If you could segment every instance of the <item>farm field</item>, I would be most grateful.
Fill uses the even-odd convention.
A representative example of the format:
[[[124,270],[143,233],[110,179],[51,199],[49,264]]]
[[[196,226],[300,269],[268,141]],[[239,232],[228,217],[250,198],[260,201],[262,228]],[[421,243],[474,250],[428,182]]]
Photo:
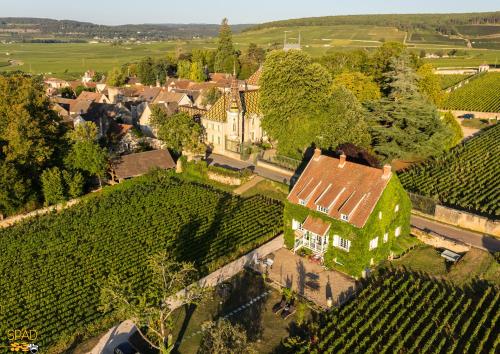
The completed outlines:
[[[321,316],[317,323],[316,329],[295,352],[300,353],[425,353],[429,352],[440,353],[496,353],[500,344],[497,334],[500,311],[500,291],[493,285],[479,284],[466,288],[456,286],[449,282],[437,281],[426,275],[398,269],[386,269],[371,277],[368,283],[356,297],[345,305]]]
[[[442,109],[475,111],[484,112],[500,112],[500,73],[485,73],[475,78],[461,88],[451,92],[443,104]]]
[[[426,161],[400,173],[399,177],[403,186],[408,191],[436,199],[447,205],[475,213],[483,214],[493,217],[500,215],[500,190],[498,186],[498,173],[500,166],[500,125],[498,124],[484,130],[478,135],[453,148],[448,152]]]
[[[188,51],[194,48],[217,49],[216,37],[202,39],[169,41],[135,44],[112,45],[108,43],[71,43],[63,44],[59,43],[49,44],[23,43],[0,44],[0,58],[7,53],[11,54],[9,58],[16,61],[18,65],[8,67],[8,70],[22,70],[38,74],[43,73],[50,73],[61,76],[66,73],[81,73],[89,68],[104,72],[125,63],[137,61],[146,56],[159,57],[179,49]],[[394,41],[403,42],[406,32],[390,27],[342,25],[334,26],[293,26],[285,28],[269,28],[234,34],[233,39],[236,49],[245,50],[251,42],[256,43],[265,48],[283,47],[284,31],[288,31],[289,42],[297,41],[300,31],[303,50],[314,56],[324,55],[329,50],[333,51],[366,48],[371,49],[379,46],[385,41]],[[451,65],[478,65],[486,61],[493,65],[500,51],[476,50],[469,50],[467,57],[451,59]],[[419,40],[414,43],[407,43],[410,48],[430,48],[448,50],[452,48],[466,49],[465,43],[451,43],[445,38],[444,42],[439,42],[430,34],[422,32]],[[442,66],[442,59],[434,59],[432,63]],[[425,42],[431,37],[431,42]]]
[[[2,253],[0,260],[0,288],[2,304],[0,311],[0,342],[6,342],[6,331],[11,328],[28,328],[37,330],[40,344],[47,349],[64,337],[70,344],[73,337],[93,325],[107,326],[112,316],[98,311],[101,283],[112,273],[139,292],[148,281],[149,273],[146,266],[148,257],[162,250],[167,250],[175,259],[194,262],[202,276],[274,237],[282,228],[282,203],[260,196],[243,199],[209,186],[184,180],[166,173],[160,173],[138,178],[103,190],[102,194],[86,197],[80,204],[56,214],[47,215],[0,231],[0,246]],[[88,334],[96,335],[97,326]],[[6,349],[0,349],[0,353],[6,353]]]
[[[471,75],[464,74],[466,75],[456,74],[451,74],[449,75],[438,75],[441,81],[441,89],[445,89],[454,85],[464,80]]]

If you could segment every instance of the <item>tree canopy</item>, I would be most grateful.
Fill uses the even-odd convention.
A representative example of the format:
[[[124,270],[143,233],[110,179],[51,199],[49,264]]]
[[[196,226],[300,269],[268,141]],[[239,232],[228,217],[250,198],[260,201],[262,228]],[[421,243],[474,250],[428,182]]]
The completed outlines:
[[[407,159],[426,157],[441,151],[449,144],[452,134],[442,122],[436,109],[419,91],[417,75],[413,69],[407,56],[402,55],[391,59],[388,71],[382,75],[388,95],[379,101],[368,105],[370,113],[370,128],[373,139],[373,145],[376,152],[387,160],[396,158]]]
[[[360,72],[343,72],[335,77],[333,82],[335,86],[341,86],[347,89],[352,92],[359,102],[363,102],[380,99],[381,93],[379,87],[376,83],[371,77],[364,74]]]
[[[7,75],[0,75],[0,214],[4,215],[14,213],[22,208],[29,201],[33,201],[33,207],[40,198],[40,175],[45,168],[59,162],[65,150],[63,140],[65,129],[56,113],[50,109],[50,103],[45,93],[42,81],[37,77],[31,77],[16,73]]]
[[[202,141],[203,128],[200,123],[197,122],[191,117],[185,113],[178,113],[168,116],[165,110],[159,106],[152,106],[151,122],[152,126],[157,130],[157,135],[166,145],[170,149],[175,153],[179,155],[184,151],[188,151],[194,153],[204,153],[206,148]]]
[[[232,40],[232,33],[226,17],[222,21],[219,33],[218,45],[215,57],[214,69],[216,73],[217,72],[231,73],[235,64],[235,51]]]

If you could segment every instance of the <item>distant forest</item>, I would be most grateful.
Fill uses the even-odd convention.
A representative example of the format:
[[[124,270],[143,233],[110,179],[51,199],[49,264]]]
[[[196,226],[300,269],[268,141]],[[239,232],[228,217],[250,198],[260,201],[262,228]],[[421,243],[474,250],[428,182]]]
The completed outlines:
[[[355,15],[315,17],[284,20],[269,22],[249,27],[243,31],[250,31],[275,27],[307,26],[358,25],[389,26],[405,31],[418,30],[433,30],[441,33],[450,35],[457,34],[457,30],[455,26],[464,25],[495,24],[500,24],[500,11],[495,12],[471,13],[443,14],[398,14],[376,15]]]
[[[0,39],[2,38],[17,41],[23,40],[28,41],[40,41],[40,38],[52,37],[65,39],[84,38],[90,39],[97,37],[104,39],[124,39],[133,37],[137,39],[144,40],[185,39],[190,39],[194,37],[208,37],[217,36],[220,24],[155,24],[121,25],[115,26],[99,25],[91,23],[67,20],[59,20],[36,18],[8,18],[0,18]],[[236,33],[252,25],[232,25],[232,31]]]

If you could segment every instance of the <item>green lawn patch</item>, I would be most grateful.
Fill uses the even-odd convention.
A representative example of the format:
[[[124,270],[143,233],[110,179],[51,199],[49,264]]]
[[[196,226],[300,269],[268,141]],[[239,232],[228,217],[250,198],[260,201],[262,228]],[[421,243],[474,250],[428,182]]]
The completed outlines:
[[[255,195],[263,195],[277,200],[284,201],[287,197],[289,192],[289,188],[287,185],[273,181],[267,180],[263,180],[242,194],[242,197],[246,198],[251,197]]]
[[[209,300],[194,309],[179,309],[175,314],[175,330],[174,341],[182,340],[178,352],[185,354],[193,354],[197,352],[202,336],[202,324],[206,321],[215,320],[230,313],[244,305],[248,307],[227,317],[232,323],[241,325],[246,332],[250,342],[258,353],[271,353],[279,346],[281,339],[289,335],[288,329],[297,316],[297,313],[286,320],[272,312],[272,306],[281,300],[281,294],[264,282],[262,276],[249,272],[242,272],[221,285],[228,291],[222,291],[220,287],[216,288]],[[311,311],[307,308],[304,318],[309,318]],[[263,294],[267,295],[250,304],[251,301],[257,298]]]

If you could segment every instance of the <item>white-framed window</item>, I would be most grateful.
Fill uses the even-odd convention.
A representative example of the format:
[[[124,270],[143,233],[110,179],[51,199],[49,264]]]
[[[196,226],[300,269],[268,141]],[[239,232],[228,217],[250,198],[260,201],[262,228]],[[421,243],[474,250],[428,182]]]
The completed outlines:
[[[348,215],[344,214],[341,214],[341,219],[345,221],[348,221]]]
[[[399,204],[396,204],[395,208],[394,209],[395,212],[398,212],[399,210]]]
[[[317,211],[327,214],[328,214],[329,209],[319,205],[317,205]]]
[[[292,219],[292,230],[302,230],[302,223],[301,223],[298,221],[294,219]]]
[[[344,250],[348,252],[351,246],[351,241],[343,238],[337,235],[334,235],[333,240],[333,246]]]
[[[383,237],[383,241],[385,244],[388,240],[388,233],[385,233]]]
[[[302,199],[299,199],[299,204],[305,206],[306,205],[306,201]]]
[[[382,211],[379,211],[378,216],[378,217],[381,221],[382,217]]]
[[[214,143],[214,135],[211,135],[211,142]]]
[[[378,237],[375,238],[371,240],[370,241],[369,246],[369,250],[373,250],[373,249],[377,248],[378,244]]]
[[[395,236],[398,237],[401,233],[401,227],[398,226],[395,230]]]
[[[219,146],[221,144],[220,137],[217,137],[218,143]]]

